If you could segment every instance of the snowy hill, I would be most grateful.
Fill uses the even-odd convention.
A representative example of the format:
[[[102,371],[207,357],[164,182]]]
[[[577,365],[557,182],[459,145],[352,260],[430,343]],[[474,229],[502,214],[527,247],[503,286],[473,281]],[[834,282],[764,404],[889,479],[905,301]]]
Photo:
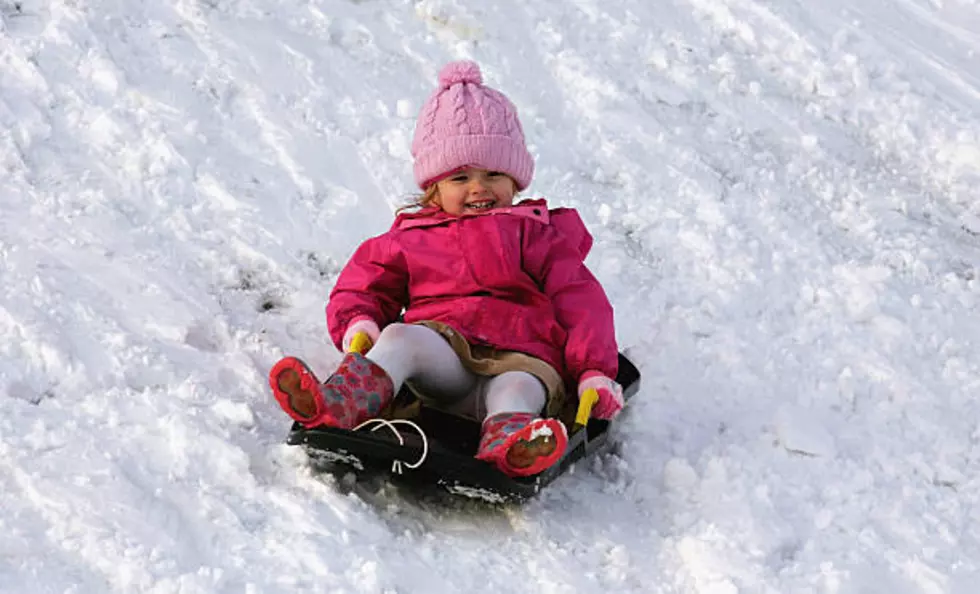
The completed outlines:
[[[447,0],[0,0],[0,593],[521,592],[823,593],[970,594],[980,589],[980,6],[976,0],[757,1],[741,0],[474,2]],[[301,354],[322,371],[340,359],[326,336],[322,307],[337,271],[360,240],[387,229],[394,210],[413,195],[409,150],[414,115],[446,60],[479,60],[487,79],[517,103],[539,167],[529,194],[578,208],[598,240],[589,262],[616,305],[619,342],[644,373],[643,389],[622,425],[615,454],[577,468],[524,508],[424,507],[368,501],[309,471],[302,453],[281,444],[289,423],[267,393],[266,372],[283,353]]]

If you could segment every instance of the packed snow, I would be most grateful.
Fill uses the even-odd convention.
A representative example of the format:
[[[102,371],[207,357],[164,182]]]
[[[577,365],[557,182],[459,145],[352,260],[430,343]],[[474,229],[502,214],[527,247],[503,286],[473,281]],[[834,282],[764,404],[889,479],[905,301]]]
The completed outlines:
[[[980,589],[980,2],[973,0],[615,0],[494,0],[0,0],[0,591],[14,593],[541,592],[904,594],[972,594]],[[597,239],[589,261],[616,308],[619,345],[644,373],[642,387],[617,428],[615,451],[581,464],[522,507],[419,500],[381,485],[374,493],[312,470],[304,452],[283,443],[290,423],[270,397],[265,374],[282,354],[299,354],[321,373],[340,360],[326,333],[323,306],[339,268],[362,240],[387,229],[396,209],[414,196],[409,148],[416,113],[445,61],[478,60],[486,80],[516,102],[538,167],[529,195],[577,208]]]

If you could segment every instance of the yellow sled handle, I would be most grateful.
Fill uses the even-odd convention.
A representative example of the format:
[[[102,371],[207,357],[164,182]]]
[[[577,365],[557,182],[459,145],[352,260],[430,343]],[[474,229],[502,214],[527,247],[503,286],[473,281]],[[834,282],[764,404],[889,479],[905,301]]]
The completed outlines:
[[[592,409],[599,399],[598,391],[593,388],[588,388],[581,396],[575,420],[575,428],[587,426],[590,417]]]
[[[350,343],[347,350],[350,353],[354,352],[364,355],[373,345],[372,341],[367,333],[362,331],[355,334]]]

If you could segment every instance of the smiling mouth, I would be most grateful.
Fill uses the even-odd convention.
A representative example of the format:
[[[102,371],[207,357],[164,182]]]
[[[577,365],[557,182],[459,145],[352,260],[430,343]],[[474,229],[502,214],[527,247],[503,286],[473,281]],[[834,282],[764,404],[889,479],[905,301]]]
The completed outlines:
[[[480,210],[488,210],[494,207],[494,201],[481,201],[477,202],[465,204],[465,208],[469,209]]]

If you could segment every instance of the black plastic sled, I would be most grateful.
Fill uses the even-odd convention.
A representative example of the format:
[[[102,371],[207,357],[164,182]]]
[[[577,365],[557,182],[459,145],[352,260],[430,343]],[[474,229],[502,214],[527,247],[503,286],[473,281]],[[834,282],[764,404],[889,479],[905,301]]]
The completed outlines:
[[[416,403],[408,423],[396,415],[384,420],[370,421],[355,431],[323,426],[308,430],[294,422],[287,439],[288,444],[303,447],[317,467],[337,472],[354,472],[358,477],[384,475],[393,481],[418,485],[438,485],[453,494],[498,503],[523,501],[533,496],[565,472],[574,462],[600,451],[606,446],[613,421],[590,418],[584,426],[571,422],[575,415],[563,415],[569,434],[567,452],[558,463],[533,477],[509,477],[490,464],[474,458],[480,436],[480,422],[417,404],[418,400],[405,388],[395,399],[396,403]],[[621,353],[617,381],[623,387],[626,402],[639,390],[640,371]]]

